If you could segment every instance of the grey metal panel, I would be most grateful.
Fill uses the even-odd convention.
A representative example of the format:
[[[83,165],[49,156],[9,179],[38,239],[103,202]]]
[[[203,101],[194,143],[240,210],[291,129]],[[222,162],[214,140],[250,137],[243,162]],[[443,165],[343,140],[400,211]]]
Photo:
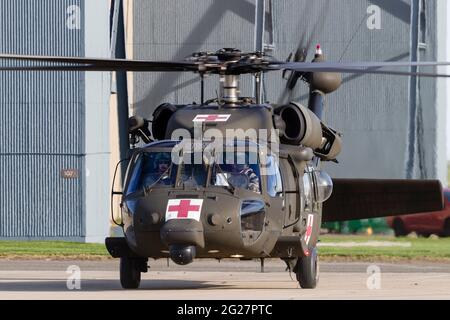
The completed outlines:
[[[279,59],[285,59],[297,46],[303,32],[312,37],[309,59],[312,59],[315,43],[321,44],[329,61],[362,61],[409,60],[410,44],[410,0],[351,0],[339,1],[317,0],[286,0],[273,2],[273,17],[275,50],[272,54]],[[344,145],[342,153],[339,157],[340,165],[326,164],[326,168],[336,177],[403,178],[405,174],[406,148],[408,129],[408,77],[373,75],[358,76],[344,75],[344,83],[340,90],[326,98],[325,122],[344,133]],[[134,58],[166,59],[181,58],[193,51],[203,49],[214,50],[220,47],[236,47],[250,51],[254,41],[254,1],[194,1],[181,1],[135,0],[133,5],[134,29]],[[148,117],[160,102],[189,103],[199,98],[198,83],[193,75],[160,75],[156,76],[136,74],[134,78],[134,112]],[[421,135],[422,153],[421,169],[416,169],[416,177],[436,177],[435,161],[436,135],[433,131],[436,121],[435,98],[435,79],[420,79],[420,99],[433,107],[423,109],[423,131]],[[306,105],[307,87],[300,84],[291,97],[287,97],[284,88],[286,81],[281,79],[281,72],[265,75],[266,98],[274,103],[298,98]],[[427,1],[428,48],[421,59],[426,60],[435,59],[434,49],[436,45],[435,33],[437,26],[435,1]],[[381,7],[381,29],[370,30],[367,26],[367,9],[371,4]],[[217,82],[212,78],[207,85],[206,98],[213,97]],[[251,94],[250,80],[244,82],[243,95]]]
[[[72,156],[38,155],[24,155],[18,156],[0,155],[0,211],[0,237],[73,237],[80,236],[80,229],[82,221],[81,211],[82,205],[79,200],[79,195],[81,191],[81,178],[65,179],[61,177],[61,169],[75,169],[80,173],[82,157]]]
[[[110,73],[95,73],[91,72],[85,74],[85,148],[84,167],[85,173],[83,190],[85,210],[85,242],[104,242],[104,238],[108,235],[110,195],[111,184],[109,172],[110,167],[109,120],[111,81]],[[104,57],[108,58],[110,54],[109,41],[109,1],[90,1],[85,2],[85,56]]]
[[[437,152],[438,135],[436,131],[438,119],[437,100],[436,92],[437,88],[437,82],[433,79],[418,78],[418,84],[417,107],[417,142],[415,164],[415,177],[424,178],[437,177],[438,173],[437,162],[438,157]],[[442,26],[437,18],[438,17],[436,1],[443,1],[441,0],[425,1],[426,7],[425,6],[426,18],[426,33],[425,40],[426,48],[419,50],[419,60],[425,61],[438,60],[437,49],[437,28],[442,28]]]
[[[360,76],[344,75],[342,87],[336,92],[327,96],[324,120],[330,125],[343,133],[344,144],[342,152],[338,159],[340,164],[325,164],[326,169],[335,177],[371,177],[376,178],[403,177],[408,108],[407,108],[408,78],[371,75]],[[315,50],[313,45],[320,43],[329,61],[364,61],[407,60],[409,56],[409,25],[394,14],[382,11],[381,30],[368,30],[367,25],[367,8],[373,2],[356,0],[342,1],[300,1],[281,2],[275,5],[275,17],[279,21],[283,18],[283,23],[277,23],[275,38],[278,57],[285,56],[296,47],[295,43],[300,37],[299,30],[306,30],[308,34],[313,34],[311,51]],[[282,100],[276,93],[282,91],[283,81],[269,95],[271,99]],[[302,102],[307,105],[306,95],[308,90],[299,88],[294,97],[303,97]],[[377,1],[382,9],[388,1]],[[270,75],[271,83],[277,83],[275,75]],[[321,22],[315,27],[316,20]],[[299,9],[295,10],[295,2]]]
[[[53,153],[76,154],[82,153],[82,128],[83,100],[82,89],[84,78],[83,73],[31,72],[1,72],[0,77],[0,98],[2,126],[0,126],[0,153]],[[83,55],[83,35],[82,30],[71,30],[66,27],[67,8],[72,5],[81,6],[82,1],[60,0],[31,1],[23,0],[5,0],[0,2],[0,52],[26,54],[79,56]]]
[[[0,77],[0,216],[1,221],[0,237],[83,237],[82,179],[84,178],[82,160],[84,137],[84,73],[26,72],[1,72]],[[0,4],[0,52],[45,55],[84,56],[84,36],[83,29],[71,29],[67,28],[68,8],[76,4],[80,9],[80,18],[82,23],[84,0],[51,0],[39,1],[17,0],[2,0]],[[61,179],[60,172],[65,169],[75,169],[79,175],[78,179]]]
[[[186,1],[168,0],[133,0],[133,52],[136,59],[143,58],[159,60],[176,59],[181,59],[195,52],[207,50],[211,51],[226,47],[235,47],[247,51],[253,50],[254,42],[254,27],[255,9],[253,1],[234,0],[230,1],[220,1],[208,0],[202,1],[190,0]],[[157,105],[162,101],[182,102],[187,101],[191,102],[200,100],[198,76],[191,74],[162,74],[134,73],[133,80],[135,85],[133,107],[136,112],[145,116],[149,116]],[[205,87],[205,97],[215,97],[218,79],[209,79]],[[242,79],[241,86],[242,95],[252,95],[253,88],[251,78]]]

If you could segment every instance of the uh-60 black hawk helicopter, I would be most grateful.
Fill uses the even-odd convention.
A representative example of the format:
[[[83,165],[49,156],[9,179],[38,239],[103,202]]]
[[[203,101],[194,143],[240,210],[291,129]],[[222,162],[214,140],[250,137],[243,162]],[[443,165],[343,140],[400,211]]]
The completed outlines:
[[[170,61],[166,62],[129,60],[9,55],[0,55],[4,59],[47,62],[45,65],[0,66],[0,70],[180,72],[195,72],[201,76],[201,102],[197,104],[175,105],[167,103],[160,106],[154,111],[150,129],[148,120],[135,116],[129,119],[130,136],[133,144],[140,138],[147,144],[141,147],[133,148],[126,175],[121,199],[123,238],[106,238],[106,247],[112,256],[120,259],[120,278],[123,288],[136,288],[140,285],[141,273],[148,270],[148,258],[170,258],[177,264],[188,264],[196,258],[234,258],[248,259],[281,258],[295,274],[302,288],[314,288],[318,280],[318,263],[317,244],[321,223],[325,221],[338,221],[439,210],[443,207],[441,182],[434,180],[397,180],[331,179],[321,168],[322,161],[335,161],[341,149],[342,138],[339,133],[321,121],[324,96],[338,89],[341,83],[340,73],[401,75],[410,76],[449,77],[443,74],[400,71],[399,67],[448,65],[448,62],[381,62],[341,63],[325,62],[321,49],[317,48],[314,60],[278,61],[260,52],[245,53],[235,49],[226,48],[215,52],[199,52],[180,62]],[[299,78],[310,86],[309,101],[307,108],[295,102],[279,105],[260,102],[260,74],[277,70],[291,71],[288,86],[293,86]],[[215,99],[204,101],[203,76],[216,73],[220,80],[220,95]],[[239,96],[239,76],[247,73],[255,77],[256,97],[246,98]],[[251,130],[257,131],[256,137],[249,138]],[[244,132],[244,138],[236,134],[236,130]],[[232,132],[231,140],[227,130]]]

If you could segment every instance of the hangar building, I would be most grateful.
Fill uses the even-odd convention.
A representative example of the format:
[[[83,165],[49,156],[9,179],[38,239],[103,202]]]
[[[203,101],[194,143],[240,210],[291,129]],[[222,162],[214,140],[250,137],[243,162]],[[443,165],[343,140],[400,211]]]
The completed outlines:
[[[182,59],[193,52],[233,47],[246,51],[261,48],[283,61],[295,49],[302,38],[311,44],[309,60],[315,44],[320,43],[329,61],[373,61],[446,60],[447,0],[349,0],[343,1],[311,0],[230,0],[226,1],[210,0],[45,0],[36,2],[24,0],[2,0],[0,4],[0,52],[29,54],[110,57],[118,50],[112,50],[124,43],[127,58],[161,60]],[[59,239],[100,243],[108,232],[111,170],[118,159],[117,118],[115,93],[127,93],[129,113],[149,117],[161,102],[188,103],[199,100],[199,79],[193,74],[129,73],[125,86],[107,73],[23,73],[1,72],[0,81],[0,239]],[[342,88],[327,97],[325,122],[343,133],[344,147],[338,164],[327,164],[326,169],[335,177],[400,178],[436,178],[446,182],[446,98],[445,81],[431,78],[390,77],[379,75],[345,75]],[[280,71],[264,76],[264,99],[277,103],[291,99],[306,102],[307,87],[300,85],[291,94],[285,91],[286,80],[282,79]],[[251,79],[242,79],[242,95],[253,95]],[[213,78],[207,82],[206,97],[214,97],[217,83]],[[117,34],[118,24],[125,28],[124,40]],[[119,3],[124,10],[117,10]]]

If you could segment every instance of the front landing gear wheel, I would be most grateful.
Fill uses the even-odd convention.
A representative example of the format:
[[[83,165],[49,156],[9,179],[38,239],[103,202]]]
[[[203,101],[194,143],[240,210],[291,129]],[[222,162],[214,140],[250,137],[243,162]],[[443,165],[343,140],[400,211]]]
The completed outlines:
[[[141,272],[138,265],[137,260],[126,257],[120,257],[120,280],[121,284],[124,289],[136,289],[139,287],[141,279]]]
[[[318,283],[319,279],[319,269],[317,248],[314,248],[310,251],[310,255],[298,258],[297,263],[294,269],[296,276],[301,288],[306,289],[312,289],[316,287]]]

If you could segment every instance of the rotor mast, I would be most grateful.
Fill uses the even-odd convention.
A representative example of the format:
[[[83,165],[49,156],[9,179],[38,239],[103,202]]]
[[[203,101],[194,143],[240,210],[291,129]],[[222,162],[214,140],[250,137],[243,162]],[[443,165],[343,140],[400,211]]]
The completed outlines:
[[[240,92],[239,87],[239,80],[240,76],[239,75],[231,74],[222,74],[224,75],[220,75],[220,96],[221,100],[227,103],[235,103],[239,102],[239,96]]]

